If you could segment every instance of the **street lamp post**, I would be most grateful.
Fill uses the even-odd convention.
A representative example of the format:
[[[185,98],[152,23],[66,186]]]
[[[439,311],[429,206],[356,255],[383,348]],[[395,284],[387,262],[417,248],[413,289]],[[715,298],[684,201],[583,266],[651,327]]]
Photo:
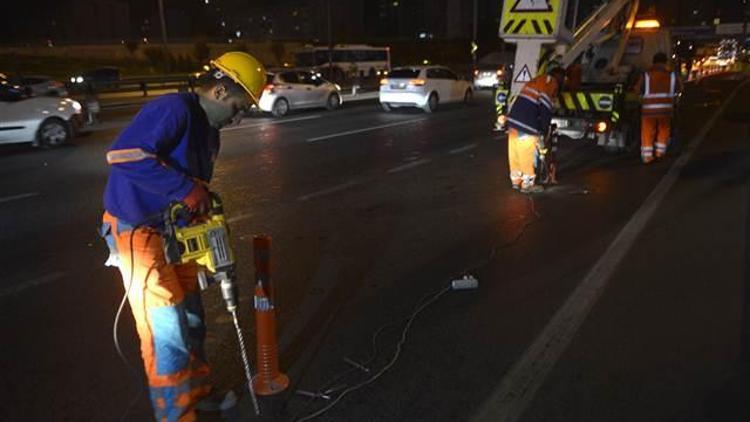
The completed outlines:
[[[476,50],[477,43],[478,21],[478,0],[473,0],[473,32],[472,55],[472,62],[473,66],[472,69],[476,68],[477,57]]]
[[[165,17],[163,0],[158,0],[158,3],[160,18],[162,34],[162,40],[165,48],[168,42],[166,25],[166,21]]]
[[[327,0],[327,27],[328,49],[328,77],[333,80],[332,51],[333,51],[332,32],[331,6],[331,0]]]

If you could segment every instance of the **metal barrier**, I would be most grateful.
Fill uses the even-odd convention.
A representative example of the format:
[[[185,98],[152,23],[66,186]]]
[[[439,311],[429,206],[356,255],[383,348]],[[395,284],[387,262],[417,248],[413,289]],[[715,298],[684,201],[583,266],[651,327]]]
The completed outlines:
[[[191,75],[180,75],[176,76],[165,76],[129,78],[107,81],[93,81],[78,83],[68,83],[67,86],[71,94],[88,95],[96,95],[110,93],[118,93],[141,92],[143,97],[148,96],[149,90],[172,89],[192,91],[196,85],[196,78]]]

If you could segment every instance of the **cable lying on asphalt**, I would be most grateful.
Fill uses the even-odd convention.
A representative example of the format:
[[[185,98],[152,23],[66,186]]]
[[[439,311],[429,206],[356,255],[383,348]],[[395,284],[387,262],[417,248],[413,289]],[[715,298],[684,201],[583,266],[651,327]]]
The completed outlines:
[[[307,406],[315,399],[331,400],[327,405],[312,413],[301,417],[294,415],[293,420],[297,422],[304,422],[316,419],[332,409],[347,395],[375,382],[394,366],[401,354],[407,338],[407,334],[417,316],[444,295],[451,290],[476,289],[479,282],[470,274],[484,268],[491,263],[499,251],[514,246],[522,238],[529,226],[541,220],[541,216],[538,212],[533,198],[529,196],[530,215],[534,218],[527,219],[521,227],[517,235],[511,240],[502,245],[494,244],[487,258],[462,271],[463,277],[454,280],[437,290],[423,296],[406,318],[399,321],[384,324],[373,333],[371,340],[371,353],[366,360],[358,363],[346,357],[342,358],[352,367],[339,374],[317,391],[313,392],[298,390],[297,394],[309,397]],[[378,358],[377,338],[389,328],[397,326],[403,322],[403,327],[393,355],[382,368],[362,381],[350,386],[346,383],[335,385],[341,380],[354,373],[361,372],[369,374],[371,370],[368,366]]]

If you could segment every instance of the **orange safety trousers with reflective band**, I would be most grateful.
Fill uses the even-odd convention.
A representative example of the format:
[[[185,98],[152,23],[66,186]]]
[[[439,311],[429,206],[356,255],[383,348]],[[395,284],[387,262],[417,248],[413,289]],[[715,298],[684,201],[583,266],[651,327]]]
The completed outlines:
[[[205,335],[204,314],[197,281],[197,266],[193,264],[170,265],[165,262],[161,235],[155,230],[148,228],[139,228],[134,234],[131,227],[122,224],[118,229],[118,219],[105,212],[103,219],[105,227],[109,225],[119,257],[119,267],[140,340],[142,358],[149,385],[151,399],[157,421],[196,421],[194,406],[209,393],[211,388],[208,379],[210,372],[203,348]]]
[[[666,154],[668,144],[671,134],[671,116],[643,116],[641,122],[641,135],[642,139],[641,152],[643,161],[648,162],[652,161],[655,153],[657,158],[662,157]],[[654,145],[654,139],[656,139],[656,143]]]
[[[535,181],[535,165],[537,154],[537,149],[539,138],[536,136],[520,133],[515,129],[511,128],[509,131],[508,142],[508,156],[510,172],[510,178],[513,185],[525,188],[533,186]]]

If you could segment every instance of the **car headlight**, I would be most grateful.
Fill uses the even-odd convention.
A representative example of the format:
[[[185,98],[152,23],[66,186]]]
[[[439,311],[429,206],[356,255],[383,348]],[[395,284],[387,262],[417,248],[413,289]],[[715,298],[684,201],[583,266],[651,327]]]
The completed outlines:
[[[83,83],[84,79],[82,76],[77,76],[75,82],[78,83]]]
[[[336,89],[336,90],[341,91],[342,88],[341,87],[339,84],[334,84],[334,85]]]
[[[70,104],[76,113],[80,113],[82,109],[82,106],[79,101],[71,100]]]
[[[71,77],[70,80],[71,83],[76,83],[76,79],[75,77]]]

